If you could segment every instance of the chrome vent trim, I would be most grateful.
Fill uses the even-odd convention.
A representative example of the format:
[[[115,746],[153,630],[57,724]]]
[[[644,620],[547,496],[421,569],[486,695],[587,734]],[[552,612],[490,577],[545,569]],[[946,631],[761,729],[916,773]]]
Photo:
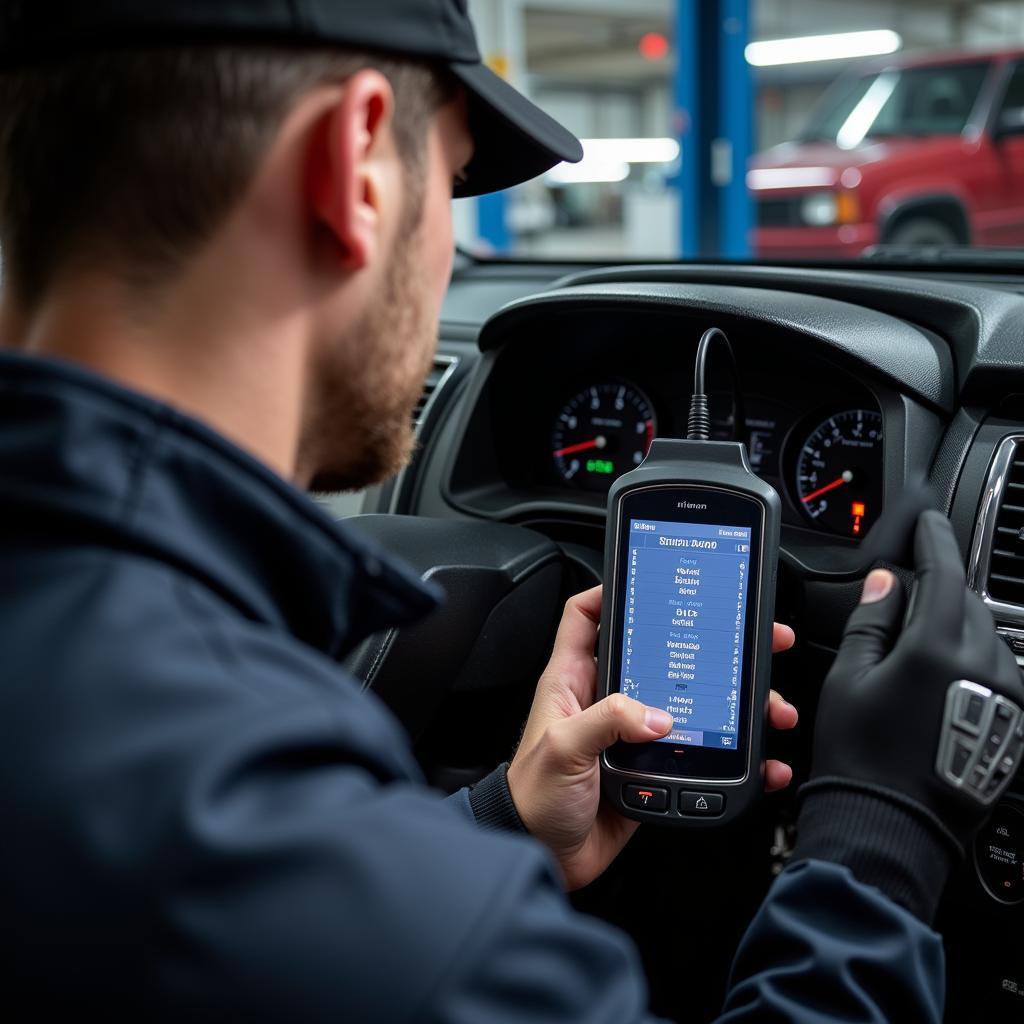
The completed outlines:
[[[1024,626],[1024,542],[1020,546],[1019,554],[1013,547],[1018,543],[1012,535],[1024,527],[1024,433],[1004,437],[997,449],[986,481],[968,563],[968,585],[978,593],[997,621],[1011,625]],[[1019,589],[1020,603],[1009,598]]]
[[[423,391],[414,411],[413,418],[417,433],[429,417],[436,398],[446,385],[458,366],[459,360],[457,356],[443,355],[434,356],[433,364],[425,383]]]
[[[424,426],[430,421],[436,403],[459,366],[460,357],[444,354],[436,354],[421,395],[413,415],[415,435],[419,442]],[[401,469],[396,477],[386,507],[380,510],[395,514],[403,507],[410,479],[410,463]]]

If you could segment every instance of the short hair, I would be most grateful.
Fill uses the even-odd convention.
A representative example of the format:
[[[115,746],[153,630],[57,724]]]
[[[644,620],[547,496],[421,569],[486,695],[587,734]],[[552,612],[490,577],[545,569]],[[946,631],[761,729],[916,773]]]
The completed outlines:
[[[427,132],[432,114],[456,92],[453,80],[441,69],[425,61],[380,54],[264,47],[198,47],[102,52],[0,73],[0,247],[3,253],[5,283],[27,307],[37,302],[58,274],[74,266],[92,264],[110,268],[137,287],[158,286],[172,278],[224,222],[251,183],[262,158],[291,107],[302,95],[320,84],[343,81],[362,69],[375,68],[388,77],[395,93],[394,136],[407,171],[407,203],[421,196]]]

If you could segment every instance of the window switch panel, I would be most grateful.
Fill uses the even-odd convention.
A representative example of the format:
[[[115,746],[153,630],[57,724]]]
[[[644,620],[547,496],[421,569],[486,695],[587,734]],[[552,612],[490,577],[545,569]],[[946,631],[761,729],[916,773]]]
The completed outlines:
[[[1020,735],[1024,727],[1024,713],[1018,705],[985,687],[967,680],[957,680],[950,685],[947,695],[943,725],[936,760],[936,773],[946,783],[965,792],[983,804],[990,804],[1000,795],[1020,767],[1024,748]]]

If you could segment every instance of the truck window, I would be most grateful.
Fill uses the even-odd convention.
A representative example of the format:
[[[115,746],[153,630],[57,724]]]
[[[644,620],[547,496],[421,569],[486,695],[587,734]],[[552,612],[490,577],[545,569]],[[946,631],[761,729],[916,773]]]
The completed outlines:
[[[998,115],[997,122],[999,129],[1006,131],[1019,131],[1024,129],[1024,64],[1019,63],[1015,66],[1008,83]]]
[[[847,89],[837,95],[835,104],[826,104],[812,120],[802,138],[834,142],[847,149],[867,139],[883,137],[958,134],[964,129],[977,101],[980,90],[991,66],[988,62],[980,62],[901,69],[889,69],[854,80]]]

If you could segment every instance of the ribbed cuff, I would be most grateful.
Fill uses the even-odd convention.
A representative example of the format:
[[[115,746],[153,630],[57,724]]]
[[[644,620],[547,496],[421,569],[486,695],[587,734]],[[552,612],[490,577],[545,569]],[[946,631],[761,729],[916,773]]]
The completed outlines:
[[[505,762],[470,789],[469,801],[477,822],[484,829],[496,831],[526,833],[526,829],[517,811],[508,786],[507,775],[509,764]]]
[[[861,883],[873,886],[926,923],[932,924],[949,873],[962,851],[952,836],[930,812],[902,795],[878,786],[867,786],[843,779],[822,778],[800,789],[801,807],[797,824],[798,836],[792,860],[822,860],[847,866]]]

